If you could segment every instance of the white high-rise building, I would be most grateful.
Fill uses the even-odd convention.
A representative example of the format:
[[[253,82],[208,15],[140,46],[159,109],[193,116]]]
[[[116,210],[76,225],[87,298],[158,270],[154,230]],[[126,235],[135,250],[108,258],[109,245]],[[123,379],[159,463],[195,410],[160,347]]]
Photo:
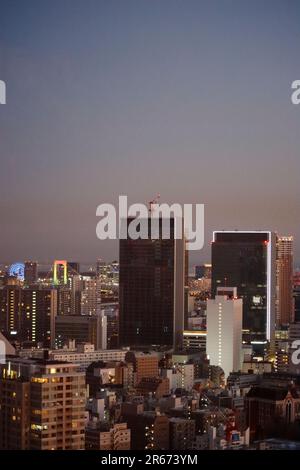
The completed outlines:
[[[206,350],[211,364],[222,368],[227,379],[231,371],[240,371],[242,363],[242,326],[243,308],[242,299],[237,298],[237,289],[230,287],[218,287],[217,294],[214,299],[207,300],[207,348]]]
[[[100,314],[101,310],[101,283],[100,278],[84,276],[83,279],[83,288],[81,294],[81,315],[91,315]]]

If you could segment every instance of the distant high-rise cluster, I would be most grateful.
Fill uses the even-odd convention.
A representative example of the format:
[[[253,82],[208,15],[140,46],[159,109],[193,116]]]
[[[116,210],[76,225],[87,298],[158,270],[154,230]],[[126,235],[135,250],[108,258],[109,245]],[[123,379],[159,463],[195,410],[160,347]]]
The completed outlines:
[[[191,450],[288,448],[300,439],[300,366],[295,359],[300,342],[300,272],[293,267],[293,236],[279,236],[273,231],[214,231],[211,263],[199,264],[189,272],[185,241],[175,237],[175,219],[171,219],[170,239],[162,238],[160,218],[158,236],[153,237],[149,227],[148,239],[120,239],[120,260],[108,263],[99,258],[93,265],[59,259],[42,268],[36,261],[16,262],[0,271],[0,449],[70,450],[75,449],[120,451],[127,450]]]

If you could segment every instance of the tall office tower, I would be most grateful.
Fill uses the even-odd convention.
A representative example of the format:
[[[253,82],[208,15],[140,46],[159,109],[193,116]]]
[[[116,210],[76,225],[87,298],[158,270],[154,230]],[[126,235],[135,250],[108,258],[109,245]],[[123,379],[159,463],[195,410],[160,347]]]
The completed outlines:
[[[218,366],[222,368],[226,378],[229,376],[230,372],[236,372],[241,370],[242,362],[242,330],[243,300],[237,298],[237,288],[219,287],[216,295],[214,299],[208,299],[207,304],[207,342],[206,351],[210,361],[210,365],[214,366]]]
[[[97,314],[101,312],[101,281],[99,277],[93,277],[83,276],[83,285],[81,293],[81,315],[93,315]]]
[[[71,315],[72,311],[72,294],[71,289],[67,286],[59,286],[57,287],[58,295],[58,315]]]
[[[278,326],[282,325],[286,325],[294,321],[293,291],[293,236],[281,236],[277,238],[277,253],[276,266],[277,270],[276,303],[276,323]]]
[[[177,450],[181,451],[183,450],[187,450],[191,448],[191,444],[194,440],[195,436],[195,420],[185,418],[177,417],[170,417],[170,448],[173,450]]]
[[[21,323],[20,334],[18,337],[23,346],[36,346],[40,345],[46,348],[54,345],[55,319],[57,312],[57,289],[40,289],[28,288],[22,290],[21,315]]]
[[[121,451],[126,450],[130,450],[131,436],[131,430],[127,428],[127,423],[114,423],[111,428],[108,423],[101,423],[101,421],[95,421],[95,418],[92,422],[92,420],[87,423],[85,445],[86,450],[117,450]]]
[[[24,277],[25,285],[31,286],[32,285],[36,284],[38,277],[38,271],[37,262],[29,261],[25,261],[24,273]]]
[[[22,288],[17,285],[7,285],[0,288],[0,300],[1,310],[0,323],[1,331],[9,341],[14,342],[17,340],[17,336],[20,331],[20,316],[21,296]]]
[[[72,275],[78,275],[80,272],[80,264],[77,262],[67,262],[67,271],[68,275],[74,276]]]
[[[185,300],[186,268],[185,243],[184,239],[176,239],[174,235],[175,231],[175,218],[170,218],[170,236],[167,240],[162,238],[162,220],[167,220],[159,218],[159,229],[157,233],[157,239],[151,238],[151,218],[148,218],[148,238],[134,240],[129,238],[120,240],[120,284],[119,288],[120,310],[120,345],[140,347],[152,345],[164,345],[178,347],[181,343],[184,326]],[[132,220],[127,219],[127,228]]]
[[[13,342],[17,342],[23,346],[36,346],[39,344],[45,347],[51,347],[51,338],[54,338],[54,323],[57,312],[57,293],[56,289],[24,288],[13,286],[6,286],[0,290],[1,320],[1,330],[8,339]]]
[[[1,366],[0,387],[0,400],[1,404],[0,411],[0,446],[4,449],[63,450],[77,450],[84,449],[85,405],[86,392],[85,387],[85,374],[77,371],[77,365],[55,361],[14,358],[6,364]]]
[[[101,297],[102,303],[109,303],[118,301],[119,289],[119,265],[116,261],[105,265],[102,261],[97,261],[97,276],[101,282]]]
[[[67,285],[57,285],[58,295],[58,315],[79,315],[81,312],[81,292],[83,288],[83,283],[82,276],[77,274],[72,274],[72,272],[68,272],[68,281]]]
[[[237,296],[243,299],[243,339],[258,348],[269,341],[273,347],[274,340],[275,326],[276,275],[276,234],[269,231],[217,231],[213,233],[212,252],[212,296],[216,295],[218,286],[237,286]]]
[[[0,366],[1,373],[0,378],[0,450],[24,450],[29,449],[30,410],[30,382],[24,379],[15,371],[6,369],[4,365]]]
[[[81,312],[81,293],[83,285],[82,277],[79,275],[74,275],[69,278],[69,280],[71,293],[71,302],[70,306],[72,315],[79,315]]]
[[[102,259],[98,259],[96,263],[96,275],[99,276],[107,273],[107,269],[108,269],[107,263],[105,263]]]
[[[300,322],[300,288],[299,286],[295,286],[293,291],[294,309],[294,316],[295,322]]]
[[[3,286],[1,286],[0,289],[0,332],[3,333],[6,331],[6,313],[7,309],[6,304],[7,306],[6,296],[7,298],[6,292]]]
[[[1,303],[1,329],[3,333],[9,341],[14,342],[18,341],[19,337],[21,333],[21,312],[22,292],[22,288],[17,285],[8,285],[0,289]]]

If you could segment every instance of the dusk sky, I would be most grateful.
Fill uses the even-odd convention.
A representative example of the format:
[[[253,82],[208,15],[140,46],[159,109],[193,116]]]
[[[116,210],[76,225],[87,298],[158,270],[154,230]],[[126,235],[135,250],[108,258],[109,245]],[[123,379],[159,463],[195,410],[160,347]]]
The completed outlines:
[[[205,203],[205,249],[191,254],[192,263],[209,261],[212,231],[219,229],[273,229],[283,235],[295,235],[295,261],[300,263],[300,106],[291,104],[291,83],[300,77],[300,0],[270,1],[132,0],[0,0],[0,77],[7,85],[7,105],[0,105],[0,184],[1,246],[0,263],[32,259],[50,261],[56,258],[91,262],[101,257],[108,261],[118,257],[118,242],[100,242],[96,237],[96,208],[101,202],[117,203],[119,194],[127,194],[130,202],[147,202],[160,193],[162,202]]]

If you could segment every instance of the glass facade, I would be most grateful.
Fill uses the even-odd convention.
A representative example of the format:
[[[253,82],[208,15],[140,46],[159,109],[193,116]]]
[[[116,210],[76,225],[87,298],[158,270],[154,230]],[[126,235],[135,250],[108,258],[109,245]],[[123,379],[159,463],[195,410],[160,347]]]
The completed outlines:
[[[133,240],[128,238],[120,240],[120,342],[121,346],[168,345],[173,345],[174,323],[175,285],[175,246],[174,233],[174,218],[170,222],[170,239],[162,239],[161,235],[162,227],[162,220],[159,221],[159,239],[151,239],[150,218],[148,224],[148,230],[149,238]],[[132,219],[127,219],[128,225]],[[183,290],[183,284],[178,288]]]
[[[243,321],[244,339],[251,341],[265,340],[268,336],[268,329],[270,329],[270,322],[274,315],[271,311],[275,294],[274,284],[275,280],[275,264],[272,255],[270,244],[272,244],[272,236],[271,232],[215,232],[212,247],[212,296],[215,297],[217,288],[223,286],[237,287],[237,295],[243,299]]]

